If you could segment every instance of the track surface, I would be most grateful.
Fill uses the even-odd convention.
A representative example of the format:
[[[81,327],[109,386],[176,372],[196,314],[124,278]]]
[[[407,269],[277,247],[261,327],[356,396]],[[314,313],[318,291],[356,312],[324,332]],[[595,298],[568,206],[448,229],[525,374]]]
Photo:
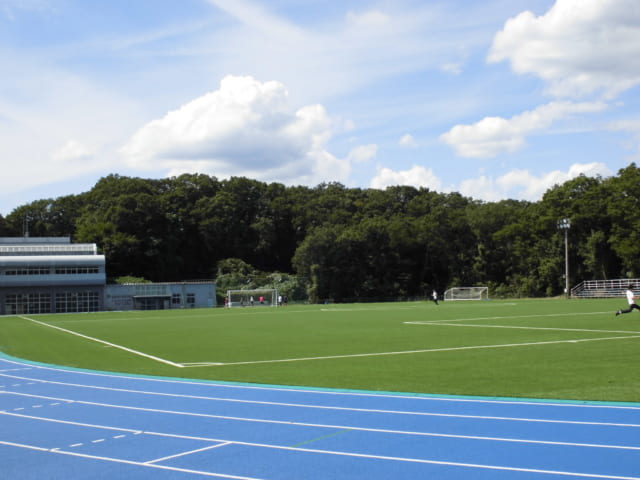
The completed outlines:
[[[422,478],[499,480],[503,479],[542,480],[586,478],[601,479],[640,479],[640,404],[548,402],[326,390],[141,377],[65,369],[0,356],[0,477],[14,480],[57,479],[186,479],[215,478],[289,480],[342,479],[393,480]]]

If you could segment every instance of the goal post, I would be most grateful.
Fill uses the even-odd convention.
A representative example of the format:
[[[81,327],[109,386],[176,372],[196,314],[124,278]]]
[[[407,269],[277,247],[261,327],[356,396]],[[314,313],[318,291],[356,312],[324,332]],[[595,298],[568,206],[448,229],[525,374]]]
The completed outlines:
[[[242,290],[227,290],[227,300],[226,305],[229,307],[241,307],[264,306],[278,306],[278,293],[277,289],[246,289]]]
[[[444,296],[445,301],[454,300],[488,300],[488,287],[484,286],[478,286],[474,287],[454,287],[449,289],[445,291]]]

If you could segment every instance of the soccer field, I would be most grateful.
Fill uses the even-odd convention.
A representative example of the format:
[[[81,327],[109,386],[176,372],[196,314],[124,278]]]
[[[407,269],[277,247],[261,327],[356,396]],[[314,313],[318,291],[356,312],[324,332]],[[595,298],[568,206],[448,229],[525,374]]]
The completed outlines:
[[[0,349],[6,354],[35,361],[66,366],[158,376],[193,378],[252,383],[325,387],[382,391],[509,397],[640,402],[640,314],[613,315],[623,302],[619,299],[589,300],[555,300],[478,301],[429,303],[344,304],[303,306],[120,312],[110,313],[40,315],[0,317]]]

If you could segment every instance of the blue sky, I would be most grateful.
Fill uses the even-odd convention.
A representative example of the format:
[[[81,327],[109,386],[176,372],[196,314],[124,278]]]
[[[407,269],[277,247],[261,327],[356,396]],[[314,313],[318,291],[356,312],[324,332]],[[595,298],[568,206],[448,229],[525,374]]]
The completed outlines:
[[[195,171],[219,177],[244,176],[268,182],[314,186],[324,182],[339,182],[350,187],[375,188],[404,184],[445,192],[456,191],[479,200],[494,201],[506,198],[538,200],[547,188],[581,174],[610,176],[640,158],[640,3],[636,0],[321,0],[111,0],[97,3],[84,0],[0,0],[0,150],[3,172],[0,176],[0,215],[8,215],[16,207],[35,200],[82,193],[108,173],[157,179]]]

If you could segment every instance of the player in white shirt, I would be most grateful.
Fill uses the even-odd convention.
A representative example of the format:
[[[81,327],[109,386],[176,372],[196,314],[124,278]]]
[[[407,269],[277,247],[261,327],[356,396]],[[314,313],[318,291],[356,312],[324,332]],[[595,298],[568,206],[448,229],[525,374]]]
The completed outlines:
[[[616,312],[616,316],[622,314],[629,313],[634,309],[640,310],[640,306],[638,306],[635,302],[635,295],[633,291],[633,285],[629,285],[627,290],[626,291],[626,295],[629,306],[629,308],[624,310],[619,310]]]

